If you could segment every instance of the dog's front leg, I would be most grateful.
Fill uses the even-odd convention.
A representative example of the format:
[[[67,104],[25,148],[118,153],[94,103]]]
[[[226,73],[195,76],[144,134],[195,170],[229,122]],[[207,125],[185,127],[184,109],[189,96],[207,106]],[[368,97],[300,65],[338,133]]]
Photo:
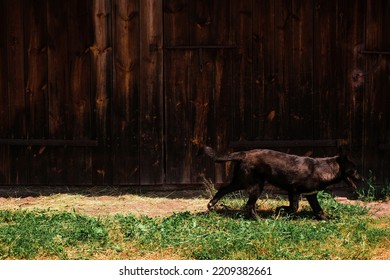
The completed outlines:
[[[297,213],[299,206],[299,196],[296,192],[292,191],[289,191],[288,194],[289,201],[290,205],[288,206],[282,206],[277,208],[276,211],[278,213],[281,211],[283,211],[289,214],[291,214],[293,215]]]
[[[248,194],[249,194],[249,198],[248,200],[245,208],[247,213],[251,218],[258,219],[259,217],[256,210],[256,203],[259,197],[260,196],[264,186],[264,181],[261,181],[259,184],[250,186],[247,190]]]
[[[306,197],[313,211],[316,218],[316,219],[321,220],[326,220],[327,222],[328,218],[325,215],[318,201],[317,197],[317,193],[309,195],[306,195]]]

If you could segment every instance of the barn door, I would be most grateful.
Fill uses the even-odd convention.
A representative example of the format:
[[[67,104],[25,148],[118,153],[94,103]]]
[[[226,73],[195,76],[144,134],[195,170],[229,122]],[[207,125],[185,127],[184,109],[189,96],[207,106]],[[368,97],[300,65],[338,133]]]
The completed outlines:
[[[233,87],[233,71],[232,62],[235,48],[231,43],[229,28],[225,28],[224,24],[230,16],[228,5],[219,5],[218,1],[176,1],[165,1],[164,6],[164,78],[165,112],[166,184],[185,184],[197,182],[201,182],[203,177],[220,181],[225,172],[221,169],[214,170],[214,165],[209,161],[196,156],[197,149],[196,144],[207,143],[215,147],[227,146],[230,123],[230,114],[228,110],[231,106]]]

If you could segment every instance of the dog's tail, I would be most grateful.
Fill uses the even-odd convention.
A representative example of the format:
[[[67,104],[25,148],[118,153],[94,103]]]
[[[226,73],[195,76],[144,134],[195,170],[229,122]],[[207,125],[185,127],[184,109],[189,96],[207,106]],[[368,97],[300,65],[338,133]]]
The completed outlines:
[[[211,158],[216,162],[236,161],[242,161],[243,159],[243,154],[239,152],[225,154],[223,155],[217,155],[214,149],[208,146],[203,146],[202,148],[201,146],[201,151],[205,154]]]

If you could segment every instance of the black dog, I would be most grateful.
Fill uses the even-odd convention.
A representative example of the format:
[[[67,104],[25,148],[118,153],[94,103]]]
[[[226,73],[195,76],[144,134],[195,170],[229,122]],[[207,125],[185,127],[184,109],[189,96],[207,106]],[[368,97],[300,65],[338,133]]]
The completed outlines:
[[[287,191],[290,205],[278,208],[294,215],[298,211],[299,197],[301,194],[305,195],[317,219],[322,220],[327,220],[317,198],[317,192],[322,190],[331,185],[344,181],[348,183],[351,187],[356,188],[356,183],[363,182],[363,178],[358,173],[355,165],[341,150],[338,156],[323,158],[315,158],[298,156],[265,149],[259,149],[241,152],[230,153],[225,155],[217,156],[214,150],[207,146],[201,148],[205,154],[209,156],[216,162],[222,162],[231,161],[235,162],[232,179],[231,182],[222,186],[208,204],[210,210],[224,195],[238,190],[245,189],[249,195],[249,199],[246,205],[246,209],[251,216],[257,217],[256,208],[256,202],[262,191],[266,181],[271,184]]]

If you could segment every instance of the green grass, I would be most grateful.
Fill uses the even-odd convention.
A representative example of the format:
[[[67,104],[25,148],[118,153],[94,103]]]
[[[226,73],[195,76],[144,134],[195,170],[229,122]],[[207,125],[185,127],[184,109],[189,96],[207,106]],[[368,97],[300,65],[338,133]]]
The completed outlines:
[[[145,216],[139,217],[118,215],[114,217],[97,218],[80,215],[73,213],[50,211],[0,211],[0,259],[93,259],[97,258],[112,259],[120,258],[125,259],[240,259],[371,259],[376,257],[376,253],[390,250],[389,240],[390,232],[390,218],[374,219],[367,214],[368,209],[357,206],[339,204],[326,194],[321,194],[320,199],[325,211],[333,217],[330,222],[316,221],[311,218],[309,208],[303,207],[297,218],[278,217],[269,211],[260,211],[261,220],[247,220],[237,206],[242,206],[242,199],[236,198],[224,201],[220,211],[192,214],[188,212],[177,213],[167,217],[152,218]],[[286,203],[284,200],[269,203]]]
[[[81,254],[76,258],[89,258],[94,251],[104,247],[108,242],[108,231],[107,224],[105,224],[99,219],[78,215],[74,213],[50,211],[0,211],[0,258],[4,259],[8,258],[15,259],[52,258],[66,259],[69,258],[68,248],[77,248],[81,253],[81,248],[89,248]]]

